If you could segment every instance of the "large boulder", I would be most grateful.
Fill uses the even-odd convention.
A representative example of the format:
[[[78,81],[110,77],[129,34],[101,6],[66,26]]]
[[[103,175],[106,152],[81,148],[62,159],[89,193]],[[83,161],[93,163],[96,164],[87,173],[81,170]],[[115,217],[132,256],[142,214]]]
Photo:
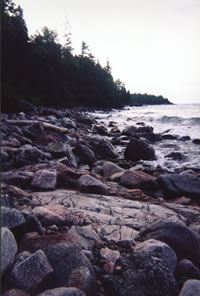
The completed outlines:
[[[26,250],[34,252],[40,249],[44,251],[50,264],[53,268],[53,273],[51,279],[47,284],[47,288],[50,289],[60,287],[75,287],[85,292],[86,296],[91,296],[95,295],[96,285],[96,280],[94,272],[92,266],[90,262],[87,258],[82,251],[79,239],[75,236],[71,234],[65,233],[60,234],[52,235],[46,235],[35,237],[28,237],[21,241],[20,248],[22,250]]]
[[[15,256],[17,252],[17,244],[14,236],[11,231],[7,228],[6,227],[2,227],[1,230],[1,272],[3,275],[5,271],[13,264]]]
[[[47,170],[43,169],[45,170],[39,170],[36,172],[32,181],[32,187],[33,187],[40,190],[53,190],[56,188],[57,180],[57,173],[55,169]]]
[[[108,187],[100,181],[93,177],[89,175],[83,175],[78,179],[77,184],[78,182],[78,186],[81,192],[93,193],[100,194],[106,194],[108,190]]]
[[[125,159],[128,160],[136,161],[141,160],[155,160],[155,152],[153,148],[144,140],[133,138],[129,143],[125,150],[124,155]]]
[[[169,174],[165,175],[162,175],[157,178],[158,184],[159,182],[167,198],[171,198],[183,196],[184,195],[190,197],[194,197],[198,198],[200,195],[200,178],[192,174]]]
[[[78,144],[73,150],[73,153],[79,158],[81,163],[90,165],[94,163],[96,160],[96,158],[94,152],[86,145],[82,144]]]
[[[199,267],[200,265],[200,236],[188,227],[182,222],[176,222],[169,220],[157,220],[156,222],[147,225],[142,228],[138,236],[138,240],[143,241],[150,239],[155,239],[164,242],[170,246],[175,252],[178,258],[181,259],[185,258],[191,261]]]
[[[200,295],[200,280],[191,279],[191,280],[186,281],[180,292],[179,296],[196,296]]]

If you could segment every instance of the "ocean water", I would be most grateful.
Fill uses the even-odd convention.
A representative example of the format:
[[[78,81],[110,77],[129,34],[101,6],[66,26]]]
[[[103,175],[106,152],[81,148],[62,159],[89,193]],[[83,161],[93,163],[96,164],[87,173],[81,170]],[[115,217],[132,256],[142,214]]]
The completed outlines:
[[[200,145],[195,144],[191,141],[194,139],[200,139],[200,104],[178,104],[176,105],[158,105],[135,107],[126,107],[121,110],[114,110],[107,112],[97,111],[93,114],[99,122],[105,123],[107,126],[111,121],[115,123],[121,131],[127,126],[133,125],[140,126],[136,124],[143,122],[146,125],[153,127],[155,133],[162,133],[176,135],[180,137],[189,136],[190,140],[186,141],[174,140],[163,140],[152,144],[156,153],[156,161],[140,161],[145,164],[155,168],[160,167],[172,172],[176,171],[179,172],[190,168],[200,170]],[[164,157],[172,152],[179,152],[183,154],[185,159],[180,161]],[[120,153],[123,153],[124,147]]]

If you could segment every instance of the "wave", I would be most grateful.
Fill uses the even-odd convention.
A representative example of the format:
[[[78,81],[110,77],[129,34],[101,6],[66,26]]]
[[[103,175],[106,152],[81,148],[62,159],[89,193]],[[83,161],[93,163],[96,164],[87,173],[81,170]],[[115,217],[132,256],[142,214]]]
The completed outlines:
[[[172,123],[188,125],[200,125],[200,117],[185,118],[177,116],[166,116],[166,115],[161,117],[156,121],[163,123]]]

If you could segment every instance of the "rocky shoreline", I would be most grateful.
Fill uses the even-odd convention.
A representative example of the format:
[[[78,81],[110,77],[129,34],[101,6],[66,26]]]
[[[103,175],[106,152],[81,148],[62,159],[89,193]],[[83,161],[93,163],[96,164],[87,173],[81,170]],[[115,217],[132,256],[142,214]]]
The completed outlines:
[[[112,296],[127,296],[132,295],[143,296],[178,295],[183,296],[200,295],[200,171],[184,171],[179,174],[174,174],[158,169],[150,169],[139,164],[139,160],[151,160],[155,158],[154,142],[164,140],[167,134],[154,134],[153,128],[142,123],[137,126],[129,126],[121,132],[116,123],[111,121],[108,127],[100,123],[87,112],[82,110],[47,108],[37,109],[26,102],[22,107],[22,112],[15,114],[2,114],[1,127],[2,136],[1,145],[1,214],[2,218],[1,236],[2,252],[1,256],[2,284],[2,295],[79,296]],[[115,146],[126,147],[123,155]]]

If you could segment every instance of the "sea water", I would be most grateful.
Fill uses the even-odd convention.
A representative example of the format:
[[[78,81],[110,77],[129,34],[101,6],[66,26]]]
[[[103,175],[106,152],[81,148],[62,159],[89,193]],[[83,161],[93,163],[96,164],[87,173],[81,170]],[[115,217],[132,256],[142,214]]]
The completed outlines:
[[[200,139],[200,104],[175,104],[173,105],[150,105],[138,107],[126,107],[120,110],[114,110],[107,112],[96,111],[94,114],[98,121],[108,125],[111,121],[115,122],[121,132],[126,126],[134,125],[139,126],[137,124],[142,122],[146,125],[152,126],[154,133],[164,133],[178,136],[178,140],[164,140],[156,142],[152,144],[156,153],[156,161],[140,161],[143,163],[155,168],[160,167],[172,172],[176,171],[179,172],[187,169],[200,170],[200,145],[192,143],[192,140],[196,139]],[[181,152],[184,156],[184,160],[180,161],[171,159],[166,156],[172,152]],[[191,140],[181,141],[179,137],[189,136]]]

